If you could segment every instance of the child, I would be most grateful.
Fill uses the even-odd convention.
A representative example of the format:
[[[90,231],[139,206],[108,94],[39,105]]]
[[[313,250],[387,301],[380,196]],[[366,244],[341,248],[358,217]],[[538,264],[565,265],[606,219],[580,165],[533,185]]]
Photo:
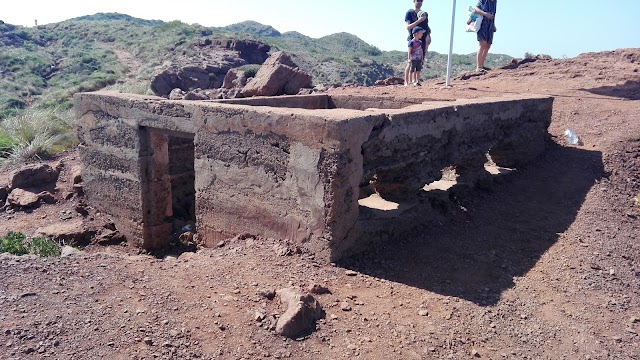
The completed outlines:
[[[409,79],[413,84],[417,86],[421,86],[420,82],[421,71],[424,61],[424,59],[421,39],[426,30],[421,27],[417,26],[412,29],[412,33],[413,39],[410,40],[408,46],[408,61],[410,64],[410,72]],[[405,83],[405,86],[409,85]]]

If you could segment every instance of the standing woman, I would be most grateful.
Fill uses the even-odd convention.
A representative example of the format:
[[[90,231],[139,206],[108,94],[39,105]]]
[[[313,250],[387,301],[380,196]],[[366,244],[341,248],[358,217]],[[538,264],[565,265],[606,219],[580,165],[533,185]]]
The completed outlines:
[[[485,18],[482,21],[481,26],[477,33],[477,39],[479,43],[479,49],[477,53],[477,66],[476,71],[489,70],[491,69],[485,66],[485,61],[492,43],[495,30],[496,32],[495,21],[495,17],[497,4],[497,0],[479,0],[477,5],[475,8],[476,13],[481,15]]]
[[[411,41],[413,37],[412,32],[413,29],[418,26],[425,30],[421,42],[423,56],[422,61],[422,66],[424,64],[428,49],[431,42],[431,30],[428,24],[428,13],[425,11],[421,11],[423,2],[423,0],[413,0],[414,8],[407,11],[405,17],[406,28],[409,34],[407,41]],[[410,80],[409,78],[411,63],[409,60],[405,70],[405,86],[409,84]],[[420,13],[421,17],[418,17],[418,13]]]

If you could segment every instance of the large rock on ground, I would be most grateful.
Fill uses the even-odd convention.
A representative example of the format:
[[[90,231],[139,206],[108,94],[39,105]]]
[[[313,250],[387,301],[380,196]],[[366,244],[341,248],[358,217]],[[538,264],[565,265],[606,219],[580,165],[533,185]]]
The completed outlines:
[[[290,56],[283,52],[276,52],[268,58],[260,68],[255,76],[242,90],[242,95],[249,97],[252,96],[273,96],[286,94],[291,95],[297,94],[301,88],[308,87],[311,83],[312,77],[299,67],[291,60]]]
[[[12,172],[9,179],[10,187],[13,189],[19,188],[23,189],[27,188],[42,187],[56,181],[59,175],[59,169],[53,168],[47,164],[30,164]]]
[[[247,83],[247,79],[246,72],[242,70],[236,69],[232,69],[227,72],[223,82],[222,88],[227,89],[231,89],[236,88],[240,89],[244,87]]]
[[[275,292],[280,298],[281,303],[287,304],[287,310],[280,317],[277,322],[275,331],[279,334],[290,338],[294,338],[311,330],[316,320],[323,318],[323,312],[322,308],[312,295],[303,293],[301,289],[295,288],[284,288]]]
[[[174,88],[178,88],[184,91],[189,91],[197,88],[204,89],[210,88],[212,85],[212,81],[210,76],[206,69],[193,66],[180,67],[182,68],[172,67],[167,69],[155,76],[151,83],[151,89],[157,96],[168,96]]]
[[[16,188],[9,194],[6,201],[9,206],[20,208],[28,208],[36,206],[39,202],[40,198],[36,193],[18,188]]]
[[[60,241],[64,241],[65,243],[73,246],[78,245],[86,245],[95,235],[96,231],[85,228],[82,220],[76,220],[76,221],[56,223],[45,227],[38,228],[35,232],[34,236],[42,236]]]

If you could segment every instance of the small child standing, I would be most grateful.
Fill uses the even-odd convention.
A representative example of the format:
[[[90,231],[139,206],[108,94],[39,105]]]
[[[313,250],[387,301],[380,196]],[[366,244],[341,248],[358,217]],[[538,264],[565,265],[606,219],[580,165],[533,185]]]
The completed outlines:
[[[413,38],[409,41],[408,48],[408,62],[410,62],[410,71],[409,80],[416,86],[421,86],[420,82],[421,72],[424,61],[424,56],[423,52],[421,39],[425,31],[422,27],[417,26],[412,29],[412,34]],[[405,83],[405,86],[409,85]]]

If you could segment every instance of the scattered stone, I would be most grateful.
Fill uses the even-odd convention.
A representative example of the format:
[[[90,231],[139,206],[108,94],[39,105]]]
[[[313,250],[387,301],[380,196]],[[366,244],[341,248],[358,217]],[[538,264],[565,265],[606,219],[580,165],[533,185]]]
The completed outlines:
[[[205,91],[203,90],[198,88],[198,89],[191,90],[187,92],[184,96],[184,100],[209,100],[214,98],[216,97],[211,97],[212,93],[211,91]],[[217,91],[215,95],[217,96]]]
[[[56,203],[57,200],[56,199],[50,192],[46,191],[43,191],[38,194],[39,201],[40,200],[47,204],[52,204]]]
[[[273,247],[274,252],[279,256],[288,256],[292,254],[292,253],[291,249],[287,246],[283,244],[275,244]]]
[[[377,80],[373,85],[380,86],[400,85],[404,84],[404,79],[399,77],[391,77],[381,80]]]
[[[349,303],[345,301],[346,302],[342,302],[340,305],[341,310],[346,311],[351,311],[352,309]]]
[[[149,337],[145,337],[143,340],[144,343],[148,345],[153,345],[153,340]]]
[[[82,184],[74,184],[72,188],[73,188],[73,193],[79,196],[83,196],[84,195],[84,191],[83,186]]]
[[[179,238],[180,242],[184,245],[189,245],[193,243],[194,243],[194,235],[196,235],[192,232],[188,231],[181,234],[180,234]]]
[[[477,358],[481,357],[481,356],[478,350],[474,349],[472,349],[471,352],[472,357],[477,357]]]
[[[345,275],[350,276],[357,276],[358,274],[359,273],[352,270],[346,270],[345,273]]]
[[[276,291],[272,290],[263,290],[258,294],[263,297],[269,299],[267,300],[272,300],[274,299],[276,295]]]
[[[418,312],[418,315],[421,316],[428,316],[429,313],[428,310],[424,309],[420,309]]]
[[[308,291],[312,294],[318,295],[327,294],[331,294],[331,291],[326,287],[316,284],[310,286],[309,287]]]
[[[287,310],[280,317],[277,322],[275,329],[277,333],[290,338],[295,338],[299,335],[307,331],[311,330],[316,320],[321,319],[324,315],[321,305],[314,299],[312,295],[304,294],[300,288],[285,288],[276,292],[280,298],[281,303],[287,304]]]
[[[80,203],[74,207],[74,209],[76,212],[84,217],[88,216],[89,214],[88,207],[87,205],[83,203]]]
[[[185,94],[180,88],[176,88],[172,90],[171,91],[168,96],[170,100],[183,100],[185,95]]]
[[[65,258],[63,257],[67,257],[81,253],[81,252],[79,249],[66,245],[62,247],[60,257]]]
[[[266,315],[258,311],[256,311],[254,315],[254,320],[257,322],[261,322],[266,319]]]

